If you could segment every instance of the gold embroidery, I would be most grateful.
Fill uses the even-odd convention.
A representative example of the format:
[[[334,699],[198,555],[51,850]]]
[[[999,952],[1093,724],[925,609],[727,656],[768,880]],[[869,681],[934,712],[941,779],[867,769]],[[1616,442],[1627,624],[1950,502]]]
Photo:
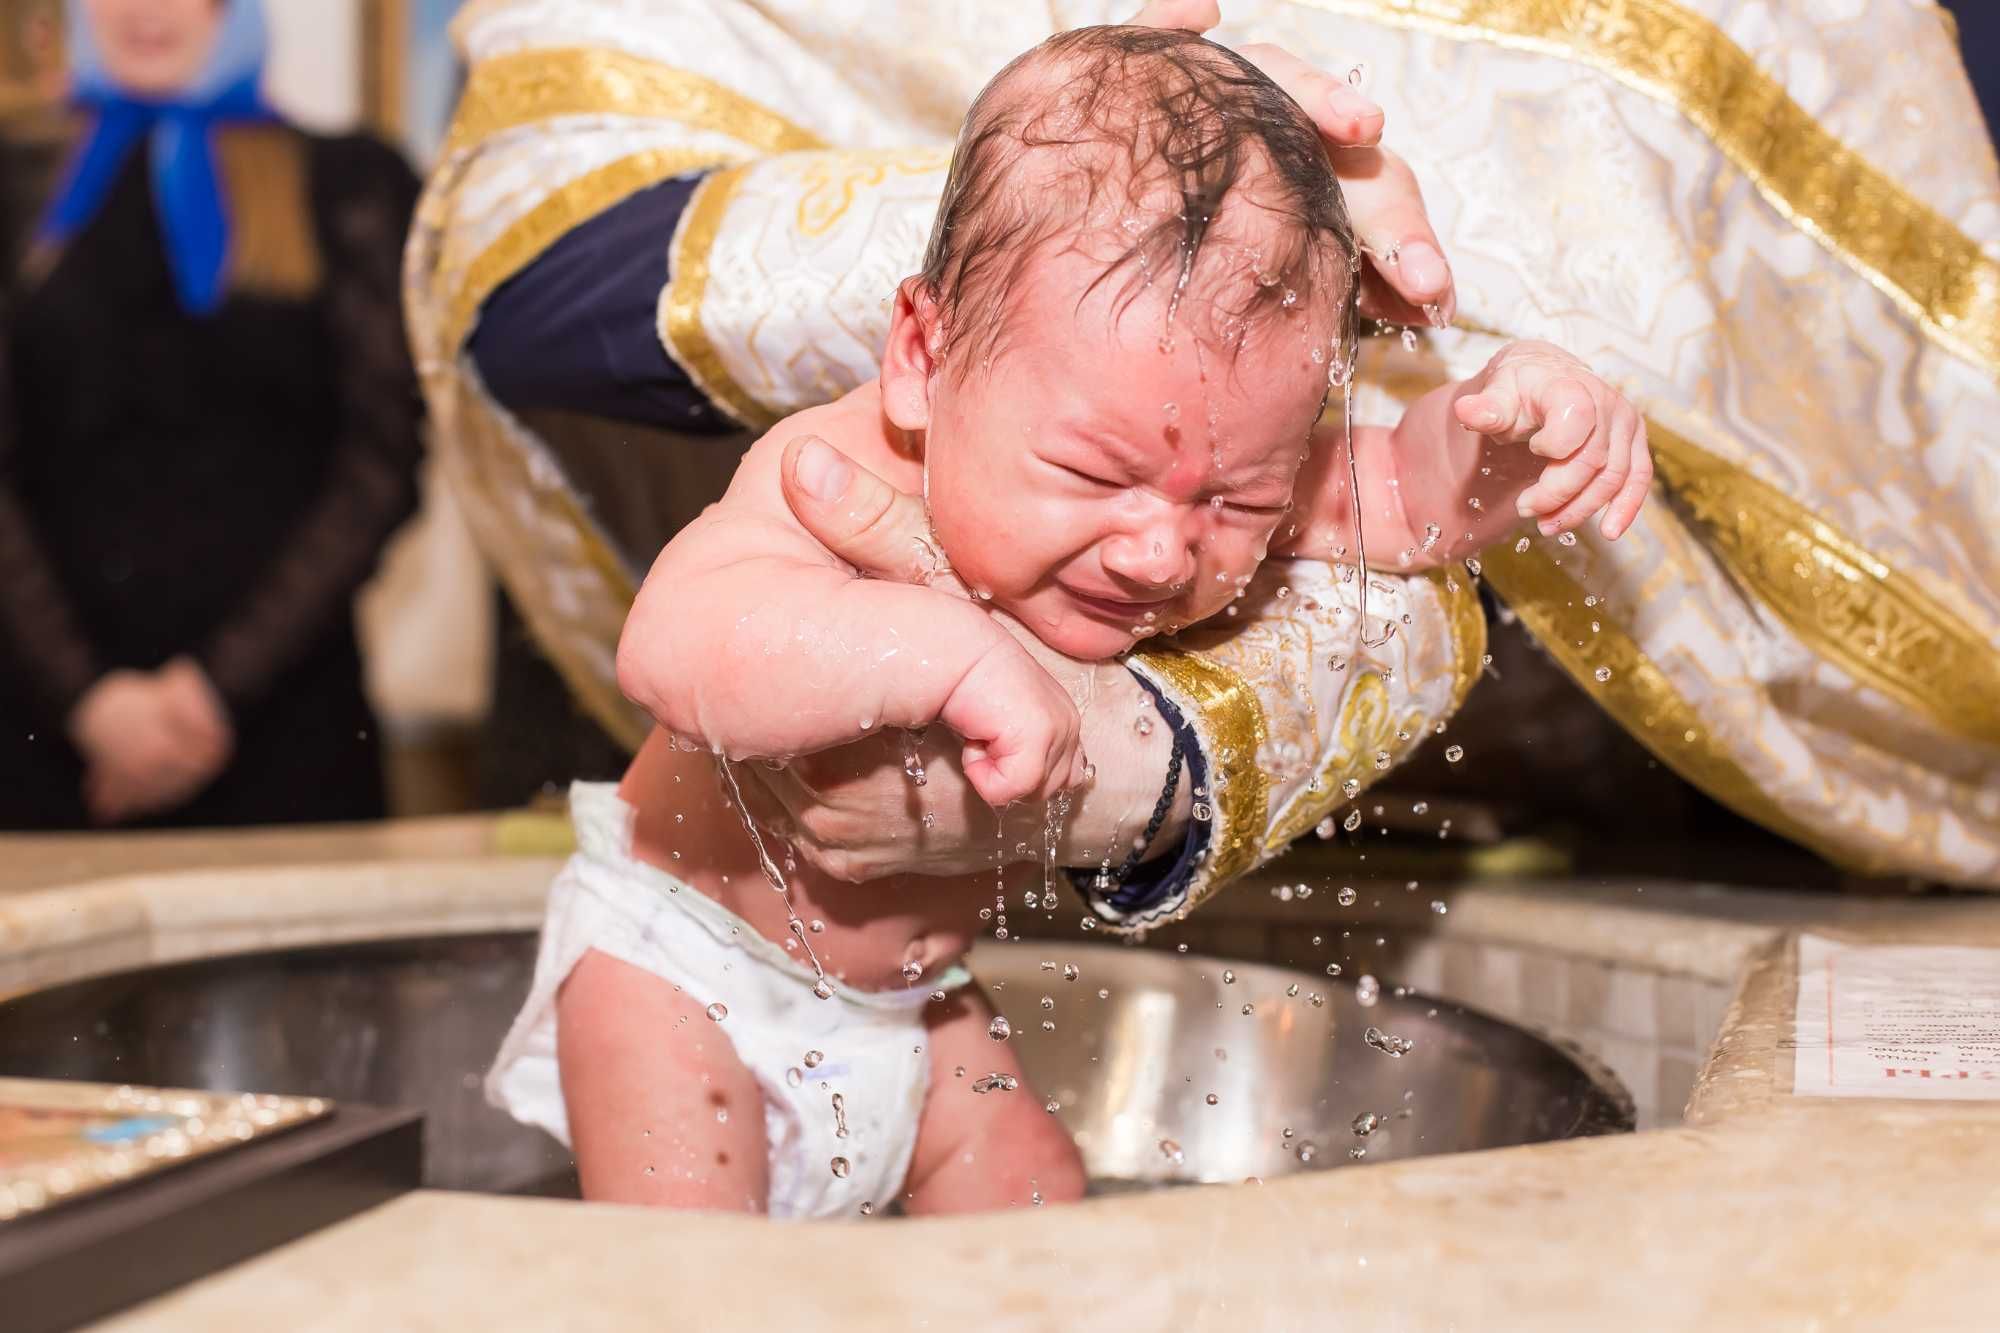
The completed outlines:
[[[1425,739],[1423,710],[1411,710],[1398,722],[1392,715],[1387,681],[1378,673],[1369,670],[1357,676],[1346,695],[1330,747],[1314,777],[1301,787],[1265,837],[1265,851],[1275,853],[1316,826],[1326,815],[1351,798],[1345,784],[1355,781],[1357,794],[1384,776]],[[1437,716],[1448,717],[1456,712],[1479,675],[1488,637],[1484,611],[1473,583],[1448,570],[1431,570],[1424,576],[1432,585],[1452,637],[1453,686],[1450,704]],[[1378,767],[1375,757],[1384,752],[1392,758],[1387,768]]]
[[[1454,653],[1454,682],[1451,704],[1440,716],[1448,717],[1456,713],[1480,675],[1487,646],[1488,629],[1484,607],[1474,583],[1452,570],[1430,570],[1426,576],[1432,584],[1451,628]]]
[[[607,114],[665,119],[695,128],[724,134],[765,155],[824,147],[822,138],[728,87],[689,71],[621,52],[596,48],[539,49],[476,62],[449,130],[444,150],[447,155],[474,145],[497,133],[562,116]]]
[[[709,277],[711,253],[731,203],[743,180],[744,167],[715,172],[698,187],[683,214],[672,244],[670,281],[660,296],[658,319],[659,335],[665,347],[707,397],[740,423],[759,429],[772,425],[773,417],[736,383],[708,336],[702,321],[702,305]]]
[[[1263,708],[1251,683],[1204,655],[1183,649],[1137,654],[1133,659],[1169,686],[1176,696],[1194,709],[1193,721],[1202,733],[1209,765],[1207,803],[1212,807],[1213,830],[1207,863],[1190,889],[1185,908],[1192,908],[1216,888],[1233,880],[1257,862],[1267,821],[1270,778],[1260,767],[1258,751],[1267,737]]]
[[[655,149],[625,156],[586,173],[551,192],[470,262],[448,305],[442,345],[448,355],[456,354],[486,297],[571,229],[643,188],[717,163],[712,152],[684,149]]]
[[[306,139],[285,127],[257,126],[221,128],[214,136],[216,158],[230,219],[227,290],[270,298],[301,301],[317,292],[322,282],[322,258],[310,203]]]
[[[564,480],[529,455],[534,445],[520,438],[521,429],[485,392],[475,375],[455,363],[443,374],[442,400],[449,404],[450,428],[439,432],[443,456],[482,550],[489,556],[532,633],[585,712],[628,750],[635,750],[646,734],[649,722],[619,693],[610,661],[635,590],[633,578]]]
[[[851,207],[859,190],[881,186],[890,173],[916,177],[940,171],[948,165],[952,151],[944,149],[854,151],[819,155],[802,175],[803,190],[797,206],[796,227],[803,236],[818,237],[832,229]]]
[[[1774,802],[1711,733],[1701,714],[1678,692],[1669,676],[1647,657],[1630,633],[1600,606],[1586,609],[1583,592],[1537,547],[1521,553],[1503,542],[1483,553],[1484,574],[1547,650],[1632,735],[1681,776],[1748,819],[1816,851],[1831,862],[1868,873],[1890,869],[1894,858],[1877,849],[1834,844],[1792,818]],[[1594,674],[1600,666],[1610,669],[1608,680],[1596,683]]]
[[[1741,49],[1708,20],[1666,0],[1304,0],[1320,9],[1431,32],[1456,40],[1480,40],[1581,62],[1601,70],[1642,94],[1673,105],[1716,144],[1778,212],[1838,256],[1916,320],[1935,341],[1988,372],[2000,376],[2000,265],[1950,222],[1827,132]]]
[[[1991,644],[1906,576],[1898,573],[1811,511],[1746,470],[1709,453],[1671,431],[1649,421],[1649,435],[1659,476],[1695,523],[1703,540],[1751,593],[1789,627],[1807,647],[1854,678],[1921,713],[1949,733],[2000,746],[2000,658]]]
[[[1352,798],[1345,787],[1349,781],[1356,783],[1354,795],[1387,773],[1404,754],[1422,740],[1422,711],[1414,709],[1399,722],[1391,712],[1391,695],[1386,681],[1379,672],[1365,671],[1354,679],[1341,709],[1334,735],[1328,737],[1329,751],[1318,771],[1264,838],[1264,850],[1274,854],[1315,827],[1327,814]],[[1389,754],[1391,763],[1378,767],[1377,755]],[[1408,741],[1398,739],[1399,730],[1411,736]]]

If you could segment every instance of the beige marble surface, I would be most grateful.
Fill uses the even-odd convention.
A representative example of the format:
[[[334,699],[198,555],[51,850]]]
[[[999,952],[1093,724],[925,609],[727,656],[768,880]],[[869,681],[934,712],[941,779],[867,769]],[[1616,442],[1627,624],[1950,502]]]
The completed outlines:
[[[1662,974],[1743,981],[1695,1091],[1687,1126],[1630,1136],[1390,1164],[1275,1182],[1122,1198],[1043,1212],[936,1221],[799,1225],[421,1191],[158,1299],[104,1325],[119,1330],[574,1328],[906,1327],[1299,1328],[1988,1328],[2000,1303],[2000,1104],[1798,1100],[1790,1096],[1793,937],[1806,928],[1844,938],[2000,945],[2000,899],[1867,900],[1634,881],[1616,884],[1521,881],[1408,894],[1383,887],[1369,920],[1631,964]],[[202,838],[8,839],[0,851],[0,994],[150,962],[290,944],[534,926],[555,858],[500,849],[550,850],[545,827],[474,818],[377,829]],[[1339,920],[1332,893],[1281,903],[1273,888],[1324,874],[1308,856],[1235,891],[1216,911],[1295,923]]]

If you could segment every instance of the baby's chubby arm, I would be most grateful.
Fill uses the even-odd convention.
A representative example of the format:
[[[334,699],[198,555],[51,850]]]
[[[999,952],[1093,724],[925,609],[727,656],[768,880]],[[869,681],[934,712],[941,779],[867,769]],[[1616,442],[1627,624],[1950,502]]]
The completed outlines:
[[[1624,397],[1568,354],[1547,343],[1521,342],[1505,346],[1476,377],[1433,390],[1417,401],[1394,428],[1355,426],[1352,437],[1361,498],[1362,534],[1371,562],[1388,569],[1417,570],[1469,555],[1509,534],[1524,518],[1535,518],[1546,536],[1574,527],[1601,509],[1600,532],[1609,540],[1624,534],[1644,502],[1653,472],[1642,417]],[[1275,553],[1324,558],[1353,555],[1355,518],[1338,423],[1319,428],[1295,492],[1296,521]]]
[[[664,727],[736,757],[783,757],[833,748],[879,727],[919,728],[941,720],[964,740],[966,777],[989,804],[1047,797],[1082,778],[1078,715],[1068,693],[978,605],[940,589],[864,579],[825,550],[794,519],[781,493],[781,469],[848,466],[824,441],[780,428],[752,446],[725,495],[665,546],[643,583],[621,636],[616,664],[621,689]]]

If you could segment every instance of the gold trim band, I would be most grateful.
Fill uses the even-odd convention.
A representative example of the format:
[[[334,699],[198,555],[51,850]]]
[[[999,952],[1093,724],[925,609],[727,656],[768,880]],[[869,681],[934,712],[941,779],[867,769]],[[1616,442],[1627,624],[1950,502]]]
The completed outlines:
[[[1666,0],[1303,0],[1320,9],[1464,41],[1484,41],[1588,64],[1648,97],[1671,105],[1706,134],[1779,213],[1840,258],[1918,322],[1935,342],[2000,378],[2000,266],[1957,227],[1829,133],[1743,50],[1708,20]]]
[[[488,296],[570,230],[640,190],[671,178],[717,164],[713,152],[687,149],[653,149],[625,156],[587,172],[555,190],[512,224],[470,262],[448,306],[444,327],[443,349],[448,356],[457,353]]]
[[[1946,733],[2000,747],[2000,651],[1905,575],[1900,574],[1816,514],[1743,468],[1715,456],[1650,420],[1648,431],[1659,476],[1697,528],[1699,536],[1739,580],[1809,648],[1854,678],[1927,717]]]
[[[762,155],[824,147],[821,137],[728,87],[689,71],[614,50],[579,47],[535,50],[479,61],[473,68],[444,143],[445,155],[472,147],[494,134],[563,116],[614,115],[663,119],[729,136]]]
[[[1180,699],[1194,707],[1196,728],[1205,734],[1209,764],[1208,803],[1213,810],[1214,827],[1205,874],[1198,871],[1196,888],[1191,890],[1186,906],[1191,908],[1217,886],[1230,882],[1257,863],[1267,822],[1270,779],[1259,765],[1259,750],[1268,735],[1262,706],[1253,687],[1236,673],[1203,654],[1181,649],[1136,654],[1134,660],[1162,679]]]
[[[682,367],[707,398],[741,424],[763,430],[776,420],[734,380],[702,323],[702,307],[710,273],[712,251],[732,201],[742,185],[746,167],[737,167],[713,173],[696,189],[683,214],[672,243],[669,281],[659,297],[658,334],[669,355]]]
[[[1485,576],[1558,663],[1633,736],[1682,777],[1743,816],[1816,852],[1832,863],[1868,874],[1894,868],[1880,852],[1830,843],[1821,833],[1796,821],[1766,795],[1723,744],[1717,741],[1700,715],[1624,627],[1599,606],[1587,608],[1583,591],[1537,547],[1518,553],[1512,544],[1500,543],[1482,555]],[[1601,683],[1594,678],[1598,668],[1609,668],[1610,676]]]

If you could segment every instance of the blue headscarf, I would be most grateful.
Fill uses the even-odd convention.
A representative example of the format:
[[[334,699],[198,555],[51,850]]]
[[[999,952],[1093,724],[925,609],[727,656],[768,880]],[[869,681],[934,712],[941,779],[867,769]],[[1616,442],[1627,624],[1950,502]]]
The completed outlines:
[[[174,287],[181,307],[191,315],[210,314],[220,305],[229,243],[229,218],[212,151],[211,131],[218,122],[268,120],[275,116],[261,97],[260,82],[268,42],[262,0],[228,0],[207,64],[188,86],[170,98],[141,98],[122,89],[109,76],[78,0],[68,0],[68,35],[74,101],[97,116],[94,129],[72,158],[62,186],[42,224],[43,237],[60,242],[83,228],[97,215],[133,146],[142,138],[148,139],[154,198]]]

